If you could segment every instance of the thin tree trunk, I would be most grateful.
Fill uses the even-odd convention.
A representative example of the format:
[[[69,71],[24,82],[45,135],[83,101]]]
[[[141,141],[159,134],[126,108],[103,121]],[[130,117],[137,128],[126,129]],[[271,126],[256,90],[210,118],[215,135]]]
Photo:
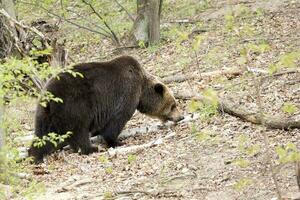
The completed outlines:
[[[150,0],[149,9],[149,43],[151,44],[159,42],[160,36],[160,0]]]
[[[130,34],[130,38],[129,39],[131,44],[136,44],[142,41],[146,44],[153,44],[159,42],[160,36],[160,18],[162,6],[162,0],[137,0],[137,16]]]

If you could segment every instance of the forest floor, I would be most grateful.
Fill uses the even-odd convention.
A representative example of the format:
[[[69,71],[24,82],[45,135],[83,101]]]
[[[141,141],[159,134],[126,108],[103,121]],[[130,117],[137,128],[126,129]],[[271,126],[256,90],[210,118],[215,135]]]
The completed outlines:
[[[87,156],[82,156],[67,150],[50,155],[43,165],[32,166],[34,179],[45,184],[46,192],[36,199],[72,200],[93,199],[175,199],[216,200],[251,199],[255,200],[278,199],[268,160],[267,149],[276,168],[276,177],[281,194],[287,199],[298,193],[294,164],[279,165],[275,148],[292,142],[300,149],[300,136],[298,128],[290,130],[266,129],[260,125],[256,125],[225,113],[207,117],[200,113],[200,119],[167,128],[163,127],[147,134],[142,134],[124,139],[122,148],[145,144],[163,138],[171,132],[171,136],[163,140],[161,144],[149,147],[134,153],[110,155],[104,147],[100,152]],[[229,6],[228,1],[221,1],[189,20],[194,21],[201,20],[201,31],[191,22],[176,25],[189,31],[189,38],[195,38],[198,34],[205,37],[199,49],[197,58],[191,51],[184,53],[185,49],[191,49],[191,40],[182,40],[179,45],[182,50],[178,50],[178,44],[164,39],[160,46],[143,49],[126,49],[123,53],[135,56],[149,72],[160,77],[183,74],[196,76],[201,73],[235,67],[243,69],[245,65],[252,69],[268,70],[269,65],[277,62],[284,53],[299,51],[300,43],[300,2],[281,0],[240,0],[236,0]],[[246,71],[237,76],[200,77],[181,82],[174,82],[167,85],[176,93],[200,93],[207,88],[212,88],[217,91],[220,99],[230,98],[254,112],[258,112],[256,91],[258,76]],[[267,79],[262,86],[262,100],[264,113],[273,116],[291,117],[282,111],[282,107],[285,102],[289,102],[299,107],[293,117],[300,117],[300,73],[293,73]],[[77,61],[99,60],[100,52],[107,52],[102,58],[107,59],[117,56],[116,50],[106,42],[100,44],[89,44],[88,51],[77,54],[75,45],[71,47],[70,55]],[[244,66],[240,61],[240,50],[250,42],[257,44],[261,41],[268,43],[268,50],[260,53],[255,52],[249,53],[247,62]],[[224,26],[231,26],[223,19],[230,7],[238,20],[242,12],[249,12],[244,15],[248,25],[243,24],[233,32],[224,31]],[[125,127],[127,128],[150,126],[158,122],[137,112]],[[188,116],[190,100],[178,100],[178,106]],[[163,31],[174,24],[164,20],[162,26]],[[264,133],[269,137],[269,144],[267,148],[264,142]],[[231,35],[245,35],[232,40]],[[252,27],[256,33],[247,33]],[[28,116],[33,117],[34,107]],[[240,4],[250,10],[244,11]],[[237,19],[232,23],[239,23]],[[259,13],[260,8],[264,13]],[[29,122],[31,128],[33,123]],[[247,149],[252,151],[246,153]]]

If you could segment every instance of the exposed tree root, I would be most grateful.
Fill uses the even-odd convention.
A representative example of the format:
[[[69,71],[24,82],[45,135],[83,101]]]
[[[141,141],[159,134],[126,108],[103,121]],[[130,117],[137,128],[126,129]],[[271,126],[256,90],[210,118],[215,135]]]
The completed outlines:
[[[219,98],[218,107],[219,112],[226,113],[230,114],[230,115],[238,117],[246,121],[248,121],[254,124],[260,124],[264,123],[267,128],[278,129],[287,129],[300,128],[300,119],[291,118],[277,117],[270,116],[264,115],[264,117],[259,117],[261,116],[257,113],[252,113],[246,108],[229,100],[224,99],[220,100]],[[211,100],[203,96],[199,95],[177,94],[174,96],[179,99],[191,99],[198,100],[204,102],[208,102]]]

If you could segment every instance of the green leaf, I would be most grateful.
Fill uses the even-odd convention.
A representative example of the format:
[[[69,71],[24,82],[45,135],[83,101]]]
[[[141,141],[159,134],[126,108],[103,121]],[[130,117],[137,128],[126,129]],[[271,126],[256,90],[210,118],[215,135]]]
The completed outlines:
[[[211,88],[207,89],[203,91],[203,96],[207,98],[209,100],[208,104],[209,103],[214,106],[217,107],[218,105],[218,101],[219,103],[218,99],[217,92]]]
[[[99,161],[102,163],[108,163],[108,158],[106,156],[102,155],[99,157]]]
[[[282,108],[283,111],[289,114],[293,114],[297,112],[298,110],[298,109],[294,104],[290,103],[284,103],[283,107]]]
[[[197,140],[201,141],[201,142],[205,141],[210,140],[211,137],[210,136],[207,132],[199,132],[195,134],[197,135],[196,136]]]
[[[191,113],[195,112],[200,109],[201,106],[202,108],[202,103],[198,101],[194,100],[190,101],[190,103],[188,104],[188,108],[189,112],[193,112]]]
[[[252,184],[254,182],[250,179],[246,178],[242,179],[241,179],[233,185],[233,188],[238,191],[241,191],[245,189],[245,187],[246,187]]]
[[[243,65],[247,63],[247,61],[246,57],[242,56],[237,59],[237,63],[240,65]]]
[[[269,64],[268,71],[270,75],[271,73],[271,75],[277,72],[280,68],[278,65],[272,64],[270,66]]]
[[[251,163],[247,160],[243,159],[237,159],[232,162],[242,168],[245,168],[249,166],[250,164]]]
[[[136,161],[137,157],[135,156],[137,155],[129,154],[127,158],[129,164],[131,164]]]
[[[113,170],[113,168],[111,167],[109,167],[105,169],[105,172],[108,174],[112,174]]]
[[[299,61],[300,59],[300,50],[297,51],[289,53],[287,53],[281,56],[280,59],[279,63],[278,64],[284,67],[293,68],[295,68],[297,65],[297,61]]]
[[[245,148],[245,153],[250,156],[253,156],[257,154],[260,150],[260,145],[256,144],[254,145],[253,145],[247,148]]]
[[[279,162],[284,163],[288,162],[286,161],[287,153],[286,149],[285,149],[282,147],[277,147],[276,146],[275,151],[279,157]]]
[[[197,36],[196,36],[192,44],[192,47],[194,51],[198,51],[202,42],[204,38],[204,36],[199,35]]]

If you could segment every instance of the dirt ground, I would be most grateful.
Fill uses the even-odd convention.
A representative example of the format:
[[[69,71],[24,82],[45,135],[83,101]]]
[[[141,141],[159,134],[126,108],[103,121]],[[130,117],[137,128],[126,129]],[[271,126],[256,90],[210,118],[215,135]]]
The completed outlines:
[[[166,139],[159,145],[149,147],[132,154],[118,155],[110,155],[104,147],[101,152],[86,156],[82,156],[66,151],[60,152],[48,157],[45,163],[35,168],[33,178],[45,184],[47,192],[36,199],[74,200],[123,199],[178,199],[201,200],[226,200],[241,199],[254,200],[277,199],[276,191],[267,157],[263,134],[266,133],[269,139],[269,148],[273,163],[276,167],[277,179],[282,195],[288,199],[298,192],[294,164],[286,164],[278,167],[278,159],[274,151],[276,146],[294,143],[299,149],[299,129],[294,129],[289,131],[269,129],[243,121],[227,114],[219,114],[211,118],[198,120],[179,124],[170,128],[161,128],[155,131],[127,138],[121,148],[148,143],[164,137],[172,132],[172,136]],[[250,55],[249,66],[256,69],[266,70],[270,63],[274,63],[283,53],[299,50],[300,44],[300,1],[276,0],[259,0],[255,1],[236,0],[232,1],[219,1],[211,8],[193,17],[193,20],[202,20],[206,38],[198,52],[199,68],[193,54],[178,54],[177,46],[165,40],[163,45],[151,52],[144,49],[126,49],[125,53],[137,57],[148,71],[160,77],[167,76],[171,74],[195,74],[238,66],[239,46],[228,44],[229,33],[224,32],[224,16],[229,8],[235,10],[241,4],[253,10],[263,8],[265,13],[261,18],[248,21],[259,32],[259,36],[254,35],[249,40],[255,40],[259,37],[267,41],[271,48],[269,52],[258,55]],[[179,83],[171,83],[167,85],[176,93],[183,92],[201,92],[205,88],[210,87],[218,91],[220,99],[229,98],[257,113],[257,100],[255,94],[256,80],[248,72],[237,77],[197,78]],[[294,73],[268,79],[262,86],[262,99],[264,112],[269,115],[290,117],[280,110],[284,102],[291,102],[299,107],[293,117],[300,117],[300,73]],[[130,122],[126,125],[126,129],[149,126],[157,121],[137,113]],[[240,148],[240,141],[241,135],[248,139],[245,145],[258,147],[258,151],[250,155],[244,153]],[[188,101],[178,99],[181,110],[188,116]],[[244,167],[238,166],[235,161],[244,158],[250,163]],[[183,58],[192,60],[183,69],[178,66]],[[110,58],[114,49],[108,47],[102,47],[99,51],[107,48],[107,59]],[[213,49],[217,58],[208,60],[207,58]],[[98,51],[96,46],[93,54],[85,53],[93,60]],[[198,135],[193,133],[193,129],[206,134]],[[169,26],[166,19],[161,26]],[[237,43],[242,46],[245,41]]]

